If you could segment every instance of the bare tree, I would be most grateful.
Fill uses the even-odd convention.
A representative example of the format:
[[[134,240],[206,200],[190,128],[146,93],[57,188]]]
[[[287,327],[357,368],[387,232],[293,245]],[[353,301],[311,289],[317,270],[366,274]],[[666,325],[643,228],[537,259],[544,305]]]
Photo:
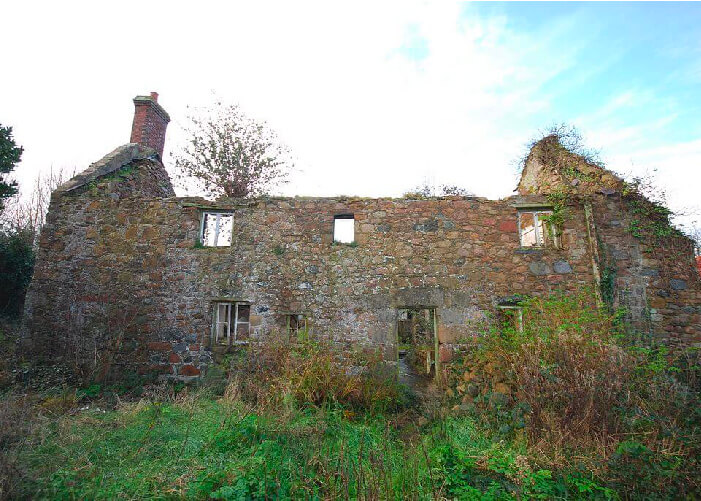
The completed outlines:
[[[30,235],[35,243],[44,224],[49,205],[52,192],[75,174],[75,169],[69,172],[63,169],[55,170],[51,168],[47,174],[38,174],[30,191],[26,193],[21,192],[6,201],[5,207],[0,217],[0,226],[14,232],[23,232]]]
[[[179,180],[196,180],[207,195],[215,197],[252,197],[265,194],[271,189],[285,182],[287,176],[294,165],[289,149],[281,143],[276,135],[264,122],[260,122],[246,116],[237,105],[226,105],[219,102],[189,118],[190,123],[185,129],[189,137],[185,147],[174,155]]]

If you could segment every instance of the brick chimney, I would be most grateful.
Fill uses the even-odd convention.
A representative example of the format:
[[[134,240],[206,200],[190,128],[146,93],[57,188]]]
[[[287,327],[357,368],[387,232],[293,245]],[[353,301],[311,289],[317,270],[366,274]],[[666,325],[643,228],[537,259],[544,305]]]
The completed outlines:
[[[135,106],[135,112],[133,122],[130,142],[153,148],[162,158],[167,126],[170,120],[169,116],[163,108],[157,103],[158,93],[152,91],[149,96],[136,96],[133,101]]]

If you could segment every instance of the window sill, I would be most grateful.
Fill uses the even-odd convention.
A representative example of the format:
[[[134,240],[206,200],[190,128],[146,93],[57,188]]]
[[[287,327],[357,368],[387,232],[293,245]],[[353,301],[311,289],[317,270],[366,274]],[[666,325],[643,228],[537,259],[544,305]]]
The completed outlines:
[[[516,254],[541,254],[548,249],[544,247],[520,247],[513,252]]]
[[[199,245],[197,244],[192,246],[192,249],[199,250],[204,250],[213,251],[217,250],[222,251],[231,249],[231,245],[227,246],[209,246]]]
[[[231,342],[231,344],[220,342],[215,343],[214,346],[217,347],[239,346],[244,346],[249,344],[249,340],[236,340]]]

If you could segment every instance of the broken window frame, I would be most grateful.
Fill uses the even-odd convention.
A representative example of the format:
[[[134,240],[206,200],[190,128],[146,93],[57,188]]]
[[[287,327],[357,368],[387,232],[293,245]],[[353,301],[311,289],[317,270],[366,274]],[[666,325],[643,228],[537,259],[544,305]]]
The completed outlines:
[[[506,311],[510,311],[514,312],[515,323],[514,327],[517,333],[521,334],[524,332],[523,309],[522,305],[514,304],[503,304],[496,307],[503,312]]]
[[[233,239],[233,223],[234,215],[232,211],[203,211],[201,217],[200,223],[199,241],[203,247],[230,247]],[[220,230],[223,227],[221,221],[223,216],[231,218],[231,221],[229,231],[229,241],[223,244],[219,244]],[[215,220],[215,224],[213,245],[208,245],[205,235],[207,218],[209,216],[216,216]]]
[[[300,331],[304,333],[308,332],[308,320],[306,315],[300,313],[296,314],[294,313],[290,313],[285,315],[286,323],[286,328],[288,335],[291,339],[292,336],[299,337]],[[296,326],[293,326],[293,320],[296,324]]]
[[[250,302],[238,301],[216,301],[213,305],[213,327],[214,331],[213,336],[215,345],[241,343],[247,342],[247,340],[238,340],[239,326],[246,326],[248,336],[250,336]],[[248,320],[244,321],[239,320],[240,307],[249,307]],[[219,336],[219,325],[226,325],[226,332],[221,340]],[[226,314],[226,319],[222,320],[220,317],[221,307],[225,307]],[[234,327],[233,332],[231,331],[232,322]],[[232,320],[232,309],[233,311],[233,323]]]
[[[341,214],[334,215],[333,238],[333,244],[341,244],[350,245],[355,243],[355,217],[353,213],[345,213]],[[348,241],[344,240],[337,239],[337,220],[353,220],[352,231],[352,239]]]
[[[441,372],[441,367],[440,358],[438,355],[439,350],[438,327],[438,308],[431,306],[427,307],[423,306],[404,306],[396,308],[396,318],[395,327],[397,355],[400,358],[400,352],[404,350],[408,353],[411,347],[427,349],[426,354],[426,375],[431,374],[433,368],[434,377]],[[407,343],[401,343],[401,322],[411,322],[413,332],[411,342]],[[424,337],[422,342],[416,343],[416,326],[420,326],[424,329],[430,330],[431,338]],[[417,339],[421,342],[421,337]]]
[[[553,247],[558,247],[558,243],[557,232],[555,226],[547,217],[552,215],[554,211],[550,208],[544,208],[540,209],[518,209],[518,223],[519,243],[522,248],[532,248],[539,249],[548,247],[548,239]],[[522,220],[523,214],[531,214],[533,217],[533,226],[535,234],[535,244],[524,244],[524,230]]]

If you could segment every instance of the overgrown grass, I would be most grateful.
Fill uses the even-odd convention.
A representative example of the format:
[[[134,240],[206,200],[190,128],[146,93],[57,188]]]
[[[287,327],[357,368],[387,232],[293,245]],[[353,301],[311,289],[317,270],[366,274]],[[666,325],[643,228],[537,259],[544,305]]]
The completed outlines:
[[[198,394],[184,394],[171,403],[139,401],[108,412],[93,410],[62,416],[36,431],[30,442],[19,453],[12,494],[17,497],[62,499],[165,498],[222,499],[302,498],[307,499],[426,499],[430,498],[507,499],[525,496],[575,496],[583,489],[608,497],[613,494],[585,475],[563,476],[530,464],[524,447],[490,439],[470,418],[448,418],[435,421],[420,429],[391,417],[372,416],[350,421],[341,408],[302,408],[282,419],[275,415],[252,412],[247,406]]]
[[[278,413],[307,404],[318,406],[339,405],[345,408],[347,412],[366,412],[372,414],[402,411],[411,404],[412,396],[408,389],[398,383],[396,369],[384,363],[379,352],[358,350],[341,350],[327,341],[309,338],[303,331],[298,339],[290,341],[286,335],[272,335],[263,343],[254,345],[230,359],[229,366],[231,377],[227,390],[229,398],[239,398],[260,409],[273,410]]]
[[[0,498],[79,499],[338,499],[671,499],[698,496],[699,365],[692,354],[675,362],[664,350],[627,345],[615,318],[590,308],[585,297],[554,297],[527,301],[523,333],[506,327],[483,338],[454,367],[450,388],[458,401],[433,412],[419,406],[375,354],[358,352],[341,356],[327,344],[303,338],[293,343],[277,337],[230,361],[230,376],[225,387],[212,384],[187,387],[181,385],[147,386],[136,401],[127,402],[97,386],[32,394],[7,393],[0,404]]]
[[[458,400],[456,407],[509,440],[523,439],[527,444],[528,456],[551,468],[569,470],[585,467],[623,497],[674,498],[699,495],[699,457],[701,453],[701,400],[699,396],[699,352],[692,350],[671,355],[664,347],[636,346],[617,315],[593,307],[590,293],[576,295],[557,295],[523,301],[523,330],[506,325],[475,341],[459,363],[454,365],[451,386]]]

